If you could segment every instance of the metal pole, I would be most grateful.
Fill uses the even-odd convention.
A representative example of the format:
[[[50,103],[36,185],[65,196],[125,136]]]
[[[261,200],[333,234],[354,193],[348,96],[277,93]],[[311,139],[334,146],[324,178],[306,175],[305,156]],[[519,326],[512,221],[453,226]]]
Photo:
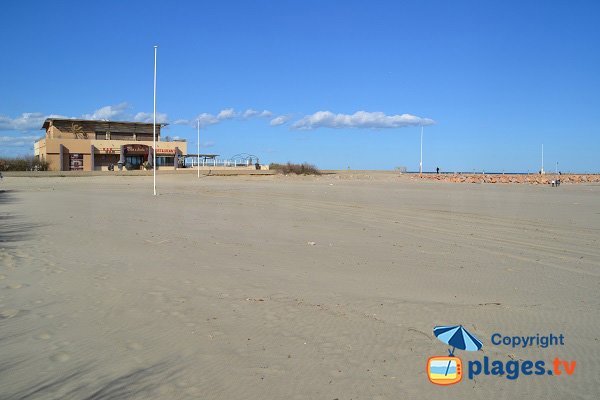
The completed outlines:
[[[542,143],[542,160],[541,173],[544,174],[544,146]]]
[[[156,190],[156,77],[157,55],[157,47],[159,46],[154,46],[154,101],[153,124],[153,192],[155,197],[157,193]]]
[[[200,123],[198,118],[197,123],[197,152],[198,174],[198,178],[200,178]]]
[[[420,171],[420,177],[422,174],[422,168],[423,162],[422,164],[423,158],[423,126],[421,126],[420,146],[420,168],[419,173]]]

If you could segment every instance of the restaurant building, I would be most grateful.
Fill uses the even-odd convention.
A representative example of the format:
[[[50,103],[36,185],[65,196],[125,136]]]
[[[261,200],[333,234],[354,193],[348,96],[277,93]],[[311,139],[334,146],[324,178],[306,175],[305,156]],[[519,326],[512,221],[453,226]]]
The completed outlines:
[[[86,171],[102,171],[132,169],[144,169],[144,164],[151,167],[153,158],[153,123],[107,121],[103,120],[88,120],[47,118],[42,127],[46,133],[45,137],[35,142],[34,147],[34,155],[39,159],[49,162],[49,169],[55,171],[81,170]],[[156,163],[158,169],[177,169],[182,163],[181,156],[187,153],[187,143],[183,141],[161,141],[161,129],[168,124],[156,124]]]

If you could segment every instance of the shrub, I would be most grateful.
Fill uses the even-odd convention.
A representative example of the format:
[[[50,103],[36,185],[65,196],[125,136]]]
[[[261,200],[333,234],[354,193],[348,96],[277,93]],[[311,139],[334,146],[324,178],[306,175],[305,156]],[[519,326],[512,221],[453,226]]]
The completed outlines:
[[[299,164],[294,164],[289,162],[286,164],[282,164],[272,163],[269,165],[269,169],[285,175],[289,174],[306,175],[321,175],[321,171],[315,166],[307,163]]]
[[[0,159],[0,171],[47,171],[49,167],[49,162],[44,160],[39,160],[35,157],[32,156],[30,157],[1,158]]]

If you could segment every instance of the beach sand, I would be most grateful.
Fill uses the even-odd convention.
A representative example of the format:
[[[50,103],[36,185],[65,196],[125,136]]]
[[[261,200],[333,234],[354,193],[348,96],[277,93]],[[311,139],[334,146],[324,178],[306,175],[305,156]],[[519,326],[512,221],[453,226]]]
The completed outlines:
[[[461,184],[415,180],[392,173],[347,173],[314,177],[254,176],[200,177],[187,174],[158,175],[158,196],[153,197],[151,176],[50,177],[46,178],[5,177],[0,196],[1,236],[0,257],[0,399],[348,399],[501,398],[596,399],[600,390],[600,185],[564,185],[560,186]],[[544,360],[549,365],[555,357],[578,362],[572,376],[520,376],[515,380],[483,374],[446,388],[429,383],[425,369],[428,357],[447,355],[448,346],[433,337],[433,326],[462,324],[484,342],[481,352],[455,351],[465,364],[471,360]],[[521,348],[491,345],[492,333],[513,336],[564,334],[564,346]]]

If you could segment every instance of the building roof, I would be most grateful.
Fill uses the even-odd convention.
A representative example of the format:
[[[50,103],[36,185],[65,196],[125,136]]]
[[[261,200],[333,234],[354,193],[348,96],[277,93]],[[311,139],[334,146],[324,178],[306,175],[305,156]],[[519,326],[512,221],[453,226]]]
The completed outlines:
[[[212,159],[217,157],[220,155],[216,154],[186,154],[181,157],[187,158],[190,157],[197,157],[208,158]]]
[[[99,120],[82,119],[68,118],[47,118],[44,122],[41,129],[47,129],[50,125],[50,123],[55,121],[78,122],[83,122],[90,123],[95,122],[99,124],[131,124],[135,125],[144,126],[153,125],[153,123],[140,122],[126,121],[121,121]],[[164,127],[168,125],[167,123],[157,123],[157,126]]]

